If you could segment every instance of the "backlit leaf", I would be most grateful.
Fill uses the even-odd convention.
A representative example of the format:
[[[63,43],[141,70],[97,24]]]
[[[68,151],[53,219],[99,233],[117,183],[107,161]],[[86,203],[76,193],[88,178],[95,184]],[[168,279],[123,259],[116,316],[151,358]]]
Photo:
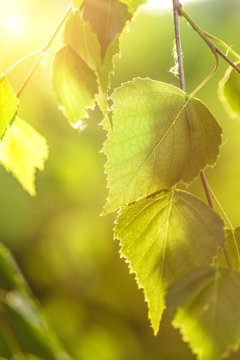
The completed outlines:
[[[149,195],[163,189],[168,189],[181,180],[187,183],[191,182],[206,165],[213,165],[216,160],[221,139],[221,129],[213,116],[202,102],[195,98],[190,98],[180,89],[168,84],[147,79],[138,79],[125,84],[114,92],[112,96],[114,103],[112,107],[111,118],[114,128],[110,126],[108,117],[103,122],[103,126],[108,132],[108,137],[102,151],[107,155],[106,172],[108,176],[109,197],[105,209],[105,213],[114,211],[124,204],[130,203],[145,195]]]
[[[229,257],[234,270],[239,271],[240,271],[240,226],[233,230],[227,229],[226,233],[226,237],[225,248]],[[220,262],[221,266],[229,267],[228,266],[223,250],[221,253]]]
[[[48,156],[48,147],[45,138],[40,135],[36,130],[23,120],[16,118],[16,120],[6,133],[3,141],[0,145],[0,163],[4,166],[6,170],[11,172],[21,184],[25,190],[29,192],[30,195],[34,196],[36,192],[35,189],[35,175],[36,169],[43,170],[44,168],[44,164]]]
[[[235,350],[239,347],[240,341],[240,309],[239,305],[240,291],[240,274],[229,269],[214,267],[206,267],[198,270],[188,275],[179,281],[170,288],[167,297],[167,304],[172,307],[175,313],[173,323],[174,327],[179,328],[184,341],[188,342],[193,351],[197,356],[198,360],[219,360],[226,356],[232,348]]]
[[[65,44],[70,46],[86,63],[89,67],[95,71],[98,82],[99,90],[98,88],[97,100],[102,111],[105,114],[108,108],[108,90],[110,81],[110,77],[114,70],[113,57],[119,53],[119,33],[108,47],[103,60],[101,56],[101,47],[97,35],[93,32],[89,23],[84,20],[80,12],[79,11],[69,17],[65,27],[64,38]]]
[[[205,266],[210,264],[219,247],[222,247],[225,239],[222,220],[213,210],[200,200],[187,192],[172,190],[171,192],[158,194],[154,196],[142,199],[128,206],[122,208],[116,222],[115,235],[121,242],[121,254],[126,258],[130,265],[130,271],[136,273],[137,284],[144,289],[145,298],[149,307],[149,315],[155,334],[158,332],[160,320],[165,306],[165,296],[167,287],[184,274],[198,267]]]
[[[123,30],[127,21],[131,18],[131,14],[127,11],[127,6],[118,0],[84,0],[83,5],[83,14],[84,20],[89,22],[94,33],[96,33],[100,43],[101,47],[101,53],[103,60],[106,53],[106,51],[111,42],[115,39],[116,35],[121,33]]]
[[[219,95],[220,99],[223,103],[228,114],[234,118],[239,118],[240,116],[240,74],[235,71],[232,67],[229,67],[226,72],[225,75],[219,84]]]
[[[69,45],[63,48],[56,54],[53,67],[53,86],[58,98],[59,103],[65,115],[73,126],[73,127],[80,129],[85,127],[84,121],[88,116],[87,109],[94,108],[95,102],[95,95],[97,92],[97,80],[94,72],[75,52]]]
[[[128,11],[133,14],[134,14],[134,13],[140,5],[148,3],[147,2],[147,0],[120,0],[120,1],[128,6]]]
[[[74,10],[78,10],[80,7],[83,1],[84,0],[72,0],[72,6]]]
[[[70,46],[86,63],[92,70],[96,70],[100,68],[102,62],[101,57],[101,51],[99,41],[96,34],[92,30],[90,24],[84,20],[79,10],[77,12],[71,15],[68,20],[65,27],[64,36],[64,40],[65,44]]]
[[[6,78],[7,77],[0,77],[0,140],[2,139],[9,125],[11,124],[15,117],[18,107],[19,102],[15,95]]]
[[[34,301],[29,289],[24,280],[19,269],[9,251],[0,243],[0,271],[1,275],[0,282],[0,315],[1,317],[0,328],[7,324],[8,331],[4,331],[7,340],[9,336],[9,343],[15,347],[16,353],[20,350],[24,353],[30,353],[41,357],[45,360],[70,360],[70,358],[62,349],[59,343],[44,317],[39,307]]]

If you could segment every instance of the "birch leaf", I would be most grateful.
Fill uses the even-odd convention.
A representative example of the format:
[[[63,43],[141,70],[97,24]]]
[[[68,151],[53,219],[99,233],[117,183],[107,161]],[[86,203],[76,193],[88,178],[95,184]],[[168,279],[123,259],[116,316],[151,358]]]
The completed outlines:
[[[11,124],[15,117],[17,112],[19,102],[11,87],[6,78],[7,77],[0,77],[0,140],[2,139],[9,125],[11,125]]]
[[[89,67],[75,52],[69,45],[63,48],[56,54],[53,67],[53,86],[57,96],[60,105],[65,115],[71,123],[73,127],[81,129],[85,127],[85,121],[88,116],[87,110],[95,107],[95,95],[97,92],[97,81],[95,73]]]
[[[109,196],[103,213],[114,211],[123,205],[128,204],[146,195],[150,195],[158,191],[170,188],[181,180],[187,183],[191,182],[206,165],[213,165],[216,160],[221,140],[221,129],[212,114],[200,100],[188,97],[183,91],[178,88],[168,84],[147,79],[137,79],[131,82],[126,83],[115,91],[112,96],[113,104],[111,113],[112,127],[107,117],[102,124],[108,132],[107,140],[104,145],[103,150],[108,159],[105,170],[108,177]]]
[[[155,335],[158,331],[160,321],[165,305],[165,296],[167,288],[182,275],[199,267],[210,265],[213,257],[217,252],[219,247],[222,247],[225,240],[222,220],[212,209],[200,200],[187,192],[172,190],[171,192],[158,194],[154,196],[142,199],[128,206],[122,208],[116,222],[115,237],[120,239],[121,253],[129,263],[130,271],[135,273],[138,285],[144,289],[144,294],[149,307],[149,315]]]
[[[227,356],[232,349],[237,350],[240,343],[240,309],[239,305],[240,291],[240,274],[229,269],[214,267],[207,267],[198,270],[192,273],[180,280],[170,288],[167,298],[168,305],[173,308],[175,314],[173,322],[174,327],[179,328],[184,341],[188,342],[192,350],[197,356],[198,360],[219,360]]]
[[[0,146],[0,163],[4,166],[6,170],[11,172],[21,184],[25,190],[29,192],[33,197],[36,193],[35,188],[35,175],[36,169],[43,170],[45,161],[47,160],[48,154],[48,147],[45,138],[40,135],[36,130],[24,121],[17,117],[16,120],[6,133],[3,142]]]
[[[219,95],[220,99],[225,107],[225,108],[229,115],[233,118],[239,118],[240,116],[240,74],[235,71],[232,67],[229,67],[226,72],[223,78],[219,83]],[[236,64],[239,65],[239,63]]]

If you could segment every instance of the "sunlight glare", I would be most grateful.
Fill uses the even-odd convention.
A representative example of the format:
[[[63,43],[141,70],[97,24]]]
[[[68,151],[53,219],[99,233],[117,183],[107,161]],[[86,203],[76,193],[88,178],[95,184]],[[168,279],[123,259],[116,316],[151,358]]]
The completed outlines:
[[[5,19],[5,26],[6,30],[10,31],[11,32],[20,32],[18,31],[22,29],[22,24],[21,19],[17,16],[11,15]]]

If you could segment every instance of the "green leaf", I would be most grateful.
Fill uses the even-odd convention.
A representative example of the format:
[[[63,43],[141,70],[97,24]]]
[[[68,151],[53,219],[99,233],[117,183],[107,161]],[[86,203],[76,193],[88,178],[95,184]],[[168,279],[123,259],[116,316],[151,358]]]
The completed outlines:
[[[83,0],[72,0],[72,7],[74,10],[78,10],[82,4]]]
[[[0,140],[2,139],[8,127],[13,121],[16,115],[19,103],[11,87],[6,78],[7,77],[0,77]]]
[[[93,32],[97,34],[98,39],[101,46],[101,51],[102,59],[104,59],[107,49],[111,42],[116,38],[117,34],[121,34],[123,30],[127,21],[131,18],[131,14],[127,11],[127,6],[118,0],[84,0],[83,7],[83,18],[90,23]]]
[[[226,237],[225,248],[230,259],[233,269],[237,271],[240,271],[240,227],[237,227],[237,228],[233,230],[229,229],[226,230]],[[228,265],[223,251],[221,251],[220,261],[220,265],[223,266],[228,267]]]
[[[167,304],[172,307],[175,313],[173,323],[174,327],[179,328],[184,341],[188,342],[194,353],[198,355],[198,360],[219,360],[228,355],[231,349],[235,350],[239,347],[240,341],[240,309],[239,305],[240,291],[240,274],[228,269],[216,267],[206,267],[190,274],[172,286],[169,291],[167,297]]]
[[[145,298],[149,307],[149,315],[155,334],[159,331],[159,324],[165,305],[165,296],[167,287],[184,274],[198,267],[205,266],[210,264],[219,247],[222,247],[225,240],[222,220],[214,211],[199,199],[184,191],[172,190],[171,192],[158,194],[154,196],[142,199],[128,206],[122,208],[116,222],[115,237],[121,240],[121,254],[126,258],[130,265],[130,271],[136,273],[137,284],[144,289]]]
[[[213,116],[200,100],[188,97],[182,90],[171,85],[147,79],[137,79],[131,82],[126,83],[115,91],[112,96],[113,103],[111,117],[113,128],[109,125],[109,119],[105,119],[102,124],[108,132],[108,137],[102,150],[108,157],[105,170],[108,176],[108,186],[110,191],[104,213],[114,211],[121,206],[134,201],[141,197],[154,193],[163,189],[168,189],[181,180],[188,183],[192,181],[205,166],[214,164],[218,154],[218,149],[221,142],[221,129]]]
[[[29,192],[33,197],[36,193],[35,188],[35,175],[36,169],[43,170],[45,161],[47,160],[48,154],[48,147],[45,138],[40,135],[36,130],[27,123],[19,118],[17,118],[13,124],[8,130],[0,147],[0,163],[4,166],[6,170],[11,172],[21,184],[25,190]]]
[[[109,46],[108,46],[105,57],[101,66],[98,70],[97,73],[98,80],[99,86],[99,93],[97,96],[97,100],[100,107],[104,115],[105,114],[106,114],[109,107],[108,104],[108,90],[110,86],[110,78],[111,76],[114,72],[114,57],[118,55],[120,50],[119,49],[119,36],[120,38],[119,34]]]
[[[98,82],[99,90],[98,88],[97,100],[102,112],[105,114],[108,108],[108,90],[110,82],[110,77],[114,70],[113,59],[114,55],[119,54],[119,35],[116,36],[107,49],[104,59],[101,58],[101,47],[97,35],[93,32],[89,23],[84,20],[80,12],[77,12],[70,16],[65,26],[64,39],[65,44],[70,46],[86,63],[91,69],[95,71]]]
[[[98,91],[96,75],[93,71],[75,52],[69,45],[63,48],[56,54],[53,67],[53,86],[58,98],[58,100],[65,115],[73,126],[74,127],[80,129],[84,128],[84,121],[88,116],[87,109],[93,109],[95,105],[95,95]]]
[[[120,0],[120,1],[128,6],[128,10],[132,15],[137,10],[140,5],[146,4],[148,0]]]
[[[6,335],[14,345],[16,352],[30,353],[41,357],[45,360],[70,360],[70,358],[62,349],[59,343],[44,317],[39,307],[34,301],[29,289],[24,280],[22,275],[9,251],[0,243],[0,271],[1,275],[0,284],[0,315],[1,317],[0,328],[4,330],[7,328]]]
[[[226,72],[224,77],[223,78],[219,83],[219,96],[225,108],[229,115],[233,118],[239,118],[240,116],[240,75],[231,67],[229,67]],[[238,62],[237,65],[239,64]]]
[[[81,10],[70,16],[66,24],[65,29],[64,38],[65,44],[71,46],[74,51],[85,61],[88,66],[96,72],[99,88],[97,99],[99,105],[104,115],[107,111],[108,107],[108,91],[110,84],[110,77],[115,69],[113,64],[114,56],[119,54],[119,39],[121,34],[126,27],[127,21],[131,19],[138,6],[147,1],[143,0],[138,1],[134,0],[130,1],[108,0],[100,0],[96,2],[95,0],[85,0],[82,5]]]
[[[81,13],[78,11],[70,16],[65,26],[64,37],[64,43],[72,48],[84,61],[92,70],[96,71],[100,67],[102,62],[101,57],[101,51],[99,42],[96,34],[93,32],[89,23],[83,19]]]

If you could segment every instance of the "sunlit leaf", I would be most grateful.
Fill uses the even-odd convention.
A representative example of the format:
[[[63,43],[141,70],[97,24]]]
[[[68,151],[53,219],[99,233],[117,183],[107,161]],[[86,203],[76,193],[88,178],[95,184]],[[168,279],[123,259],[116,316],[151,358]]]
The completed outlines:
[[[48,147],[45,138],[40,135],[36,130],[23,120],[16,118],[16,120],[6,133],[3,141],[0,145],[0,163],[4,166],[6,170],[11,172],[21,184],[25,190],[27,190],[32,196],[36,194],[35,187],[35,175],[36,169],[43,170],[45,162],[48,156]]]
[[[70,46],[86,63],[91,69],[96,70],[100,68],[102,62],[101,55],[101,51],[99,41],[96,34],[92,30],[90,24],[84,20],[80,12],[79,11],[70,16],[66,24],[64,34],[64,40],[65,44]]]
[[[85,20],[89,22],[94,33],[96,33],[100,43],[101,47],[101,53],[103,60],[106,53],[106,51],[111,42],[115,39],[116,35],[121,33],[123,30],[127,21],[131,18],[131,14],[127,11],[127,6],[118,0],[84,0],[83,7],[83,16]]]
[[[0,140],[2,139],[9,125],[11,124],[15,117],[18,107],[18,100],[15,95],[6,78],[4,77],[0,77]]]
[[[112,96],[114,103],[112,107],[111,118],[114,128],[110,126],[108,117],[103,122],[103,126],[108,132],[108,137],[102,151],[107,155],[106,172],[108,176],[109,197],[105,209],[105,213],[114,211],[124,204],[130,203],[145,195],[149,195],[163,189],[168,189],[181,180],[189,184],[205,166],[214,164],[218,154],[218,149],[221,142],[221,129],[213,116],[202,102],[195,98],[190,98],[180,89],[168,84],[147,79],[138,79],[125,84],[114,92]]]
[[[234,270],[239,271],[240,271],[240,226],[233,230],[227,229],[226,233],[226,237],[225,248],[229,257]],[[224,254],[222,250],[220,260],[221,267],[222,266],[228,267],[228,265]]]
[[[95,102],[95,95],[97,92],[97,80],[94,72],[75,52],[70,46],[66,46],[59,51],[56,55],[53,67],[53,86],[58,98],[59,103],[65,115],[73,126],[80,129],[85,127],[84,121],[88,116],[87,109],[94,108]]]
[[[24,353],[30,353],[41,357],[45,360],[70,360],[70,358],[62,349],[58,341],[43,316],[39,307],[35,302],[16,264],[9,251],[0,243],[0,271],[1,275],[0,284],[0,314],[1,318],[0,327],[6,326],[8,330],[5,335],[10,337],[10,343],[13,338],[13,342],[17,353],[20,349]]]
[[[148,0],[120,0],[120,1],[128,6],[128,11],[133,14],[134,14],[134,13],[140,5],[145,4],[146,4]]]
[[[158,331],[159,324],[165,305],[165,296],[167,287],[184,274],[198,267],[209,265],[217,251],[223,244],[225,239],[222,220],[213,210],[200,200],[187,192],[173,190],[168,193],[161,193],[154,196],[142,199],[128,206],[122,208],[116,222],[115,235],[121,242],[121,253],[130,264],[130,271],[136,273],[137,284],[144,289],[145,298],[149,307],[149,314],[155,335]]]
[[[78,10],[80,7],[83,1],[84,0],[72,0],[72,6],[74,10]]]
[[[240,341],[240,309],[239,305],[240,291],[240,274],[229,269],[214,267],[206,267],[198,270],[190,274],[179,281],[170,288],[167,298],[167,304],[171,306],[174,310],[175,314],[173,322],[174,327],[179,328],[184,341],[188,342],[194,352],[197,356],[198,360],[219,360],[226,356],[232,348],[235,350],[239,347]]]
[[[64,38],[65,44],[70,46],[86,63],[89,67],[95,71],[99,87],[97,96],[97,100],[102,111],[105,114],[108,108],[108,90],[110,82],[110,77],[113,72],[114,67],[113,60],[114,55],[119,54],[119,36],[118,34],[108,47],[103,60],[101,56],[101,47],[97,35],[93,32],[89,23],[84,20],[80,12],[77,12],[71,16],[65,26]]]
[[[219,84],[219,95],[220,99],[223,103],[228,114],[234,118],[239,118],[240,116],[240,74],[235,71],[232,67],[229,67],[226,72],[225,75]]]
[[[126,27],[127,21],[131,19],[139,5],[147,1],[143,0],[122,1],[116,0],[85,0],[81,6],[81,10],[70,16],[65,27],[64,40],[66,45],[70,45],[75,52],[85,61],[90,68],[96,71],[99,87],[97,98],[98,103],[104,115],[108,109],[108,91],[110,84],[110,78],[114,70],[114,56],[119,54],[119,39],[121,34]]]

